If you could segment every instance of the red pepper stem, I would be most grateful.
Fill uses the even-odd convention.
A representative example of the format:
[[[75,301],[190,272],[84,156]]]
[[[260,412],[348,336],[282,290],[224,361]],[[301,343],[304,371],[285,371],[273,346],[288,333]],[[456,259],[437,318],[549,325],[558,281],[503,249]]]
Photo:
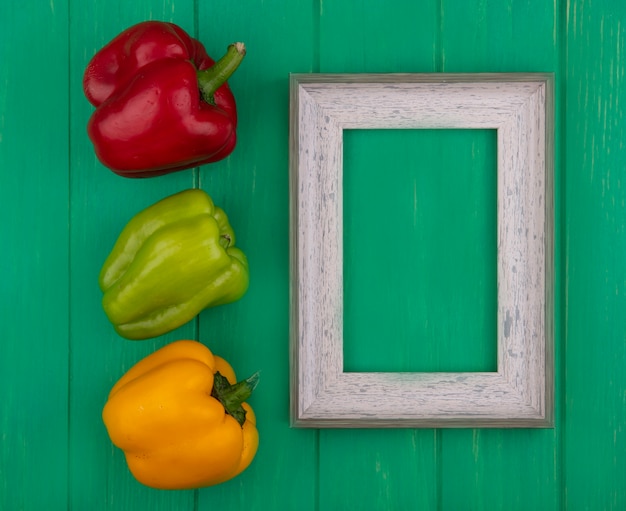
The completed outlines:
[[[259,371],[248,378],[231,385],[226,378],[217,371],[214,375],[214,384],[212,392],[212,396],[220,401],[227,413],[232,416],[243,426],[245,419],[245,411],[241,406],[251,395],[258,383],[259,379]]]
[[[246,51],[244,43],[239,42],[229,45],[226,54],[211,67],[205,70],[197,71],[198,83],[203,99],[208,103],[214,104],[213,95],[217,89],[226,82],[238,67],[245,55]]]

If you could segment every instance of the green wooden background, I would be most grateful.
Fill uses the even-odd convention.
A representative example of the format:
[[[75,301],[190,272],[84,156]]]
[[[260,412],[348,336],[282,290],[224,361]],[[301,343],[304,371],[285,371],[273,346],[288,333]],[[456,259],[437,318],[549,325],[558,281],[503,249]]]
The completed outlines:
[[[626,3],[621,0],[314,0],[310,1],[142,0],[29,0],[0,3],[0,331],[0,510],[312,510],[626,510],[626,130]],[[288,221],[288,77],[291,72],[533,72],[556,74],[556,428],[544,430],[299,430],[288,427],[289,230]],[[481,132],[349,133],[346,139],[346,370],[491,370],[495,360],[495,174],[493,133]],[[239,145],[231,157],[213,166],[148,180],[130,180],[116,176],[98,164],[84,129],[92,109],[81,92],[81,75],[91,55],[118,32],[144,19],[172,20],[201,39],[215,57],[233,40],[245,40],[249,55],[231,82],[240,110]],[[197,338],[231,361],[241,376],[261,369],[262,380],[250,402],[258,414],[261,442],[257,457],[245,474],[220,486],[195,491],[161,492],[141,486],[127,472],[122,454],[111,446],[99,415],[110,387],[135,360],[178,338]],[[251,263],[252,285],[241,302],[204,312],[195,321],[155,341],[130,342],[116,336],[101,310],[97,274],[120,229],[134,213],[168,194],[200,185],[228,212]]]

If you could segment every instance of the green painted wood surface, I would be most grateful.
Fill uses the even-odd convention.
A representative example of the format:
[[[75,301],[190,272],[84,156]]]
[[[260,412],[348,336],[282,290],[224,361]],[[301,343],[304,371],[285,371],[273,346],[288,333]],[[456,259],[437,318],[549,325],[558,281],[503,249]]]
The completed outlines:
[[[427,0],[294,2],[166,0],[51,1],[0,2],[0,233],[2,238],[0,300],[0,509],[5,510],[346,510],[626,510],[626,161],[624,108],[626,104],[626,4],[616,0]],[[556,233],[556,428],[547,430],[299,430],[288,427],[288,76],[290,72],[442,72],[554,72],[556,76]],[[452,132],[350,133],[346,139],[346,283],[346,370],[474,370],[494,364],[494,145],[490,132]],[[215,56],[234,40],[245,40],[249,55],[231,82],[240,110],[239,144],[232,156],[217,165],[138,182],[116,176],[98,164],[84,130],[92,109],[80,91],[83,68],[95,51],[125,27],[148,18],[174,21],[200,38]],[[122,454],[110,444],[99,415],[110,386],[138,359],[176,338],[197,338],[232,361],[241,375],[261,369],[263,379],[251,401],[259,418],[261,445],[253,466],[232,482],[195,491],[167,492],[143,488],[128,474]],[[96,274],[124,223],[138,210],[173,192],[195,185],[207,190],[228,212],[251,262],[252,280],[249,292],[239,303],[203,312],[198,319],[163,337],[143,342],[124,341],[114,333],[101,309]]]
[[[496,194],[496,130],[345,130],[344,138],[344,371],[497,371]],[[372,357],[372,349],[363,349],[363,339],[384,339],[385,348]]]

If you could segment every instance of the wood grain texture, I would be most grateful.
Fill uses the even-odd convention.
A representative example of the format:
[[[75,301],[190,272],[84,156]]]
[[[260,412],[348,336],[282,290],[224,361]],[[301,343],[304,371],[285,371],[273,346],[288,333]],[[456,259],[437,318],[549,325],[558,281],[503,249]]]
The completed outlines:
[[[553,78],[549,75],[308,74],[291,76],[291,235],[292,307],[298,307],[292,314],[292,419],[295,426],[376,427],[396,427],[468,426],[475,424],[496,426],[528,426],[535,418],[539,426],[553,425],[553,367],[553,346],[552,318],[553,218]],[[463,373],[432,376],[391,373],[343,373],[343,129],[443,129],[448,128],[496,128],[498,135],[497,254],[498,270],[498,359],[497,377]]]
[[[84,129],[93,109],[84,97],[82,90],[82,76],[87,63],[99,48],[124,29],[145,19],[159,19],[175,22],[192,34],[194,29],[193,1],[155,3],[149,0],[136,2],[73,3],[70,8],[72,43],[70,50],[70,159],[70,258],[72,270],[70,285],[70,408],[69,483],[71,508],[99,510],[112,509],[194,509],[195,492],[160,492],[138,484],[128,470],[123,453],[111,444],[101,418],[102,409],[113,384],[137,361],[166,343],[181,338],[197,338],[196,323],[190,323],[169,334],[144,342],[131,342],[117,335],[103,312],[101,304],[102,295],[97,284],[99,271],[121,230],[135,213],[166,196],[195,185],[194,171],[176,173],[157,179],[136,179],[120,178],[99,163]]]
[[[274,0],[259,2],[198,2],[198,27],[200,38],[216,48],[224,48],[235,39],[246,42],[247,55],[237,72],[229,81],[238,102],[238,147],[228,159],[214,166],[200,169],[200,185],[220,202],[228,213],[238,236],[238,242],[248,257],[251,275],[249,291],[238,303],[202,312],[199,319],[199,337],[216,351],[232,361],[240,378],[260,370],[260,382],[250,401],[257,415],[260,440],[259,450],[251,466],[238,478],[225,484],[199,491],[197,509],[259,510],[284,509],[314,510],[316,505],[318,469],[316,432],[289,430],[289,367],[288,362],[289,296],[288,277],[289,255],[288,220],[288,119],[289,72],[310,70],[314,53],[314,10],[307,4]]]
[[[396,0],[277,1],[227,2],[223,0],[53,1],[0,2],[0,225],[2,282],[0,286],[0,510],[178,510],[241,509],[496,511],[620,511],[626,508],[626,400],[625,246],[624,139],[626,4],[615,0]],[[452,73],[555,72],[556,123],[555,429],[293,429],[289,422],[288,74],[309,73]],[[491,129],[473,135],[427,130],[418,138],[373,132],[350,133],[343,219],[350,224],[343,249],[354,265],[344,268],[350,311],[344,325],[354,330],[384,321],[378,300],[395,302],[400,323],[380,332],[372,342],[351,342],[343,360],[362,373],[379,365],[390,371],[490,371],[495,346],[468,341],[468,336],[495,338],[493,253],[486,250],[495,240],[493,156],[496,142]],[[234,40],[244,40],[249,50],[245,61],[231,81],[240,107],[240,143],[233,155],[217,165],[142,182],[118,178],[97,163],[84,129],[91,110],[81,92],[82,71],[91,55],[121,29],[147,18],[173,20],[202,39],[213,56]],[[232,361],[241,377],[260,368],[262,380],[251,401],[259,418],[261,445],[256,460],[242,476],[226,484],[197,491],[163,492],[142,487],[128,474],[122,454],[110,444],[99,415],[111,384],[136,360],[172,339],[195,336]],[[226,208],[252,264],[250,292],[238,304],[202,313],[196,322],[157,340],[134,344],[115,336],[101,309],[96,275],[121,226],[141,207],[189,186],[201,186]],[[361,290],[353,284],[382,262],[391,268],[411,266],[416,269],[385,280],[379,273]],[[380,249],[370,258],[360,255],[368,247],[367,227],[374,233],[369,243]],[[439,225],[440,220],[456,230],[456,242]],[[420,333],[417,343],[402,342],[403,335]],[[408,282],[419,287],[415,294],[400,292]],[[430,248],[423,258],[415,257],[424,245]],[[415,244],[400,241],[414,233]],[[390,177],[401,168],[403,179]]]
[[[438,433],[434,430],[399,430],[390,435],[380,435],[377,430],[339,430],[325,429],[319,433],[320,488],[318,509],[340,510],[352,507],[387,509],[397,508],[436,509],[438,498]],[[319,2],[319,67],[313,71],[324,73],[371,73],[432,72],[436,70],[438,35],[438,2],[408,2],[394,6],[375,0],[361,0],[357,2]],[[366,144],[372,148],[371,157],[358,171],[377,176],[388,173],[394,163],[402,165],[402,158],[394,162],[390,155],[398,154],[398,147],[405,143],[402,139],[391,142],[365,139],[353,149],[360,152]],[[402,367],[406,352],[386,349],[386,335],[369,346],[361,342],[356,345],[365,360],[376,361],[383,351],[388,362],[396,367]],[[355,207],[352,215],[378,218],[374,226],[389,229],[390,222],[385,222],[386,211],[378,196],[384,197],[383,202],[393,200],[379,187],[372,199],[361,207]],[[439,347],[431,344],[425,351],[425,366],[431,370],[440,354]],[[365,194],[362,187],[352,186],[352,194]],[[376,303],[375,295],[370,291],[362,297]],[[352,321],[369,316],[361,311]],[[427,166],[435,161],[429,160],[422,163]],[[375,307],[371,316],[376,317]],[[442,147],[433,143],[435,149]]]
[[[560,400],[560,361],[558,355],[555,360],[557,398],[554,430],[492,430],[448,430],[442,432],[441,444],[442,488],[441,509],[453,511],[465,507],[477,510],[495,510],[561,509],[562,485],[560,466],[562,425],[559,421]],[[547,1],[504,2],[484,0],[461,3],[452,0],[441,2],[441,37],[442,71],[447,72],[471,72],[556,71],[557,117],[559,112],[560,84],[560,68],[559,25],[561,21],[561,2]],[[558,195],[564,168],[558,165],[561,149],[559,136],[560,120],[556,127],[557,137],[556,195]],[[562,210],[557,206],[555,223],[557,230],[555,237],[557,252],[560,242],[559,233]],[[561,352],[562,332],[557,318],[556,339],[557,355]],[[560,291],[560,274],[563,270],[562,260],[557,257],[556,289]],[[556,318],[560,317],[561,311],[556,309]]]
[[[0,347],[0,508],[30,511],[41,509],[66,509],[68,504],[68,404],[69,327],[68,188],[69,184],[68,125],[68,33],[67,2],[61,1],[55,3],[33,1],[29,10],[12,3],[0,4],[0,159],[0,236],[3,246],[0,256],[0,269],[3,275],[0,287],[0,323],[2,330]],[[37,64],[38,72],[47,77],[45,101],[36,101],[42,94],[40,82],[26,78],[31,76],[33,62],[24,55],[39,53],[43,50],[46,55]],[[34,37],[26,26],[47,28]]]
[[[497,134],[496,130],[344,130],[344,221],[344,318],[343,347],[345,372],[369,372],[392,371],[417,372],[493,372],[497,370]],[[384,339],[385,348],[372,357],[364,342],[370,339]],[[385,171],[370,174],[364,179],[363,170],[373,163]],[[372,236],[363,236],[370,231],[379,241],[372,250]],[[395,146],[392,152],[380,150],[390,145]],[[385,214],[370,214],[372,207]],[[439,221],[446,217],[446,225],[443,230]],[[397,292],[408,284],[407,292]]]
[[[568,1],[564,7],[567,52],[564,108],[566,221],[564,226],[566,278],[565,285],[567,301],[566,316],[565,376],[564,474],[567,507],[571,509],[602,509],[614,511],[626,507],[626,373],[626,237],[626,191],[624,187],[626,124],[626,64],[623,57],[626,50],[626,3],[608,1],[594,2],[593,7],[586,2]]]

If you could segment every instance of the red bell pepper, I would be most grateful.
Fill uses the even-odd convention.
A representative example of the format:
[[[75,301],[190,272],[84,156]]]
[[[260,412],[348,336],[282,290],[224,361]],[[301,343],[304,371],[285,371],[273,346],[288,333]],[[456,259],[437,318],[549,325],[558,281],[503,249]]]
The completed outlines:
[[[84,72],[83,89],[87,98],[96,108],[89,120],[87,130],[99,160],[117,174],[128,177],[152,177],[221,160],[229,155],[235,147],[237,118],[235,99],[226,81],[239,65],[245,54],[243,43],[234,43],[217,63],[210,58],[202,44],[175,24],[158,21],[146,21],[131,27],[121,33],[95,54]]]

